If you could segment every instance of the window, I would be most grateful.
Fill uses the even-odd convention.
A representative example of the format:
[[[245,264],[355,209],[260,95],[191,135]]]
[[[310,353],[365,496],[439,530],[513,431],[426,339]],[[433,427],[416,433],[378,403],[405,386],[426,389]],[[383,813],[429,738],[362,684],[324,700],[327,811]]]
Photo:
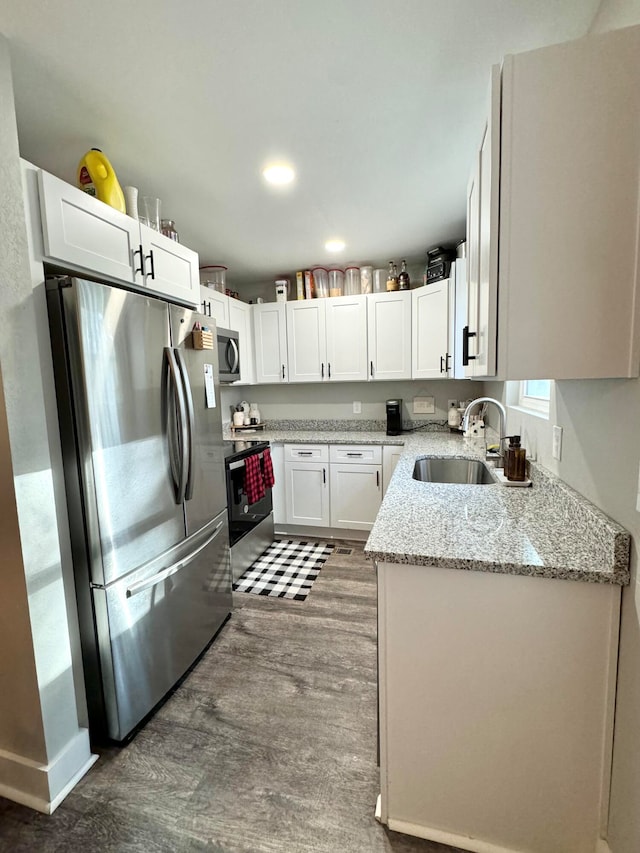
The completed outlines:
[[[520,383],[520,389],[518,403],[522,408],[528,409],[548,416],[551,393],[551,380],[525,380]]]

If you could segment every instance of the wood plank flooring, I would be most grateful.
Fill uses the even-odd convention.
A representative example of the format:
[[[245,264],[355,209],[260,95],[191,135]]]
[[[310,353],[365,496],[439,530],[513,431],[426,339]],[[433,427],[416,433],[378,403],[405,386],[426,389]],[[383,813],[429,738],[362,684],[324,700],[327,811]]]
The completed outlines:
[[[361,544],[350,543],[354,554],[330,556],[305,603],[246,594],[237,596],[233,617],[186,680],[127,747],[106,749],[97,764],[51,816],[44,816],[0,798],[0,851],[39,853],[88,851],[253,853],[456,853],[452,848],[387,831],[374,820],[374,807],[379,788],[376,761],[376,593],[373,566],[364,557]]]

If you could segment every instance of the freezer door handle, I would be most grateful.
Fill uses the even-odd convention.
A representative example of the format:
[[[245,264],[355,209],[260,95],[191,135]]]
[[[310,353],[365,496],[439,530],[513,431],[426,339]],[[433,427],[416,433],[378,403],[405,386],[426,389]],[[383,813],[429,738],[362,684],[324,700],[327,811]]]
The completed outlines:
[[[187,474],[186,483],[184,491],[184,500],[190,500],[193,496],[194,466],[194,412],[193,397],[188,375],[187,368],[181,350],[176,348],[175,351],[176,359],[180,372],[186,403],[186,426],[185,433],[187,449]]]
[[[158,584],[178,572],[187,565],[214,540],[223,526],[223,522],[220,522],[216,527],[212,535],[207,538],[202,544],[187,556],[177,562],[146,579],[133,584],[126,589],[126,597],[130,598],[137,594]]]
[[[188,453],[188,440],[186,426],[186,404],[184,390],[179,374],[180,370],[173,347],[164,347],[163,354],[165,361],[162,385],[162,400],[163,428],[169,444],[169,452],[171,472],[174,488],[176,505],[183,503],[187,487],[188,467],[189,458]],[[176,437],[178,442],[177,452],[175,446],[173,420],[175,414],[173,399],[177,408],[179,433]],[[169,395],[169,380],[173,391],[173,395]]]

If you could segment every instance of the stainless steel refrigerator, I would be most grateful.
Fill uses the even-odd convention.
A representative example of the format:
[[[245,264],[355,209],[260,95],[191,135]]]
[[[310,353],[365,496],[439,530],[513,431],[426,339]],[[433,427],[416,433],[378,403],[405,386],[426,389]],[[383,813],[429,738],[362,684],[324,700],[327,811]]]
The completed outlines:
[[[231,612],[231,582],[217,358],[216,350],[193,350],[190,337],[194,322],[211,323],[194,311],[97,282],[64,277],[47,279],[47,294],[83,656],[91,736],[123,741],[165,696],[209,643]]]

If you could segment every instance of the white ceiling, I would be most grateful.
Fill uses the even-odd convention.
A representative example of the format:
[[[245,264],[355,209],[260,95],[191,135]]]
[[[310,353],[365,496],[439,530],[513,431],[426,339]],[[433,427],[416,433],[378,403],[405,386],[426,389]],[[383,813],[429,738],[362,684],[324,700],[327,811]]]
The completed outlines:
[[[10,41],[22,156],[74,183],[77,161],[90,146],[101,147],[113,163],[122,185],[131,184],[163,200],[163,217],[175,219],[182,242],[199,251],[201,263],[225,263],[232,283],[263,280],[302,267],[337,259],[322,248],[326,239],[340,235],[348,244],[339,262],[421,256],[428,246],[463,237],[466,183],[487,103],[489,67],[505,54],[585,35],[597,10],[598,0],[183,0],[44,1],[5,0],[0,7],[0,29]],[[277,191],[264,185],[260,172],[271,159],[291,161],[298,173],[294,185]]]

